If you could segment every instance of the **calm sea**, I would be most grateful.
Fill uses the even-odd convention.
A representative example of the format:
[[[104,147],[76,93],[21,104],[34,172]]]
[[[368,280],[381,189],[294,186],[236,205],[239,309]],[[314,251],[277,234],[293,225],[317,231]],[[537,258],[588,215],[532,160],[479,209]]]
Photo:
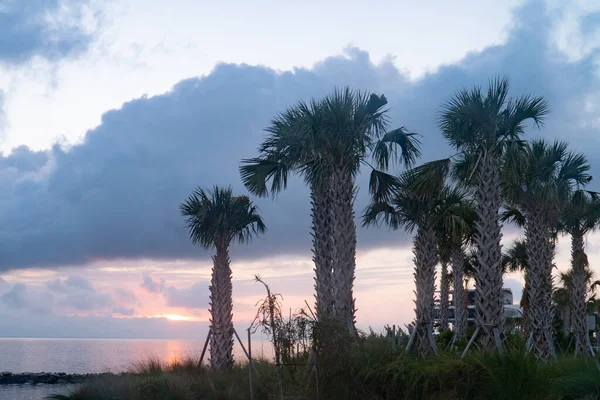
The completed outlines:
[[[54,372],[77,373],[121,372],[129,369],[137,362],[146,360],[150,357],[156,357],[165,362],[169,362],[187,357],[200,357],[204,340],[95,339],[44,339],[0,338],[0,371],[21,372]],[[0,399],[5,400],[19,399],[26,400],[42,399],[50,393],[64,393],[72,388],[50,385],[33,387],[29,386],[0,386]],[[259,356],[269,352],[263,348],[262,342],[258,341],[252,343],[254,355]],[[237,358],[243,359],[243,352],[237,343],[234,349]]]

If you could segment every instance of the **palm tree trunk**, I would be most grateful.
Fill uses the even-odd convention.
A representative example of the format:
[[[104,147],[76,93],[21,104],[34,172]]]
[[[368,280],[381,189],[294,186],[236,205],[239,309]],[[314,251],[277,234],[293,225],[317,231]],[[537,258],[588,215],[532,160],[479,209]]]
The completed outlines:
[[[440,313],[439,315],[440,331],[444,331],[448,329],[449,299],[449,290],[450,282],[448,274],[448,267],[447,263],[442,263],[441,267],[440,292]]]
[[[528,300],[528,293],[529,279],[527,276],[527,271],[524,271],[525,284],[523,289],[520,304],[523,312],[522,323],[522,337],[526,339],[529,337],[529,323]]]
[[[212,271],[211,284],[209,288],[210,294],[210,307],[211,323],[210,328],[212,332],[210,339],[210,360],[213,370],[217,372],[222,372],[230,368],[233,363],[233,337],[232,314],[232,277],[227,246],[218,246],[216,255],[213,258],[213,267]]]
[[[312,235],[313,249],[312,247],[315,275],[316,309],[317,316],[320,320],[332,318],[334,314],[333,279],[333,271],[332,258],[334,254],[333,221],[332,214],[333,208],[331,192],[329,188],[320,192],[315,189],[311,190]]]
[[[466,292],[463,285],[463,276],[464,260],[465,256],[463,248],[458,248],[451,256],[453,283],[453,292],[454,314],[455,318],[454,327],[454,332],[456,336],[456,339],[460,339],[465,338],[467,326],[467,315]]]
[[[416,303],[415,339],[413,347],[418,357],[425,357],[433,351],[436,351],[435,344],[431,342],[433,329],[433,312],[435,285],[435,267],[437,263],[437,253],[435,232],[427,223],[419,224],[413,247],[415,270],[416,298],[415,305]]]
[[[493,329],[498,328],[502,333],[503,327],[503,308],[501,252],[501,246],[500,242],[502,237],[499,210],[501,205],[500,178],[500,167],[495,156],[484,149],[480,154],[479,165],[477,169],[477,181],[475,193],[476,209],[478,217],[476,228],[475,242],[478,250],[477,255],[478,267],[476,272],[475,305],[476,311],[475,316],[477,324],[481,329],[480,333],[481,343],[484,349],[491,350],[495,348],[495,343]]]
[[[571,313],[571,307],[570,307],[566,305],[562,308],[561,312],[562,318],[562,325],[563,335],[568,336],[571,331],[572,316]]]
[[[353,288],[356,264],[355,258],[356,250],[356,228],[354,218],[354,180],[350,172],[345,168],[339,168],[336,172],[332,183],[334,208],[334,244],[335,248],[334,271],[334,296],[336,317],[341,319],[353,332],[355,324],[355,303],[353,295]]]
[[[587,314],[586,299],[587,287],[585,267],[587,263],[587,257],[585,253],[583,235],[578,232],[572,234],[572,244],[571,255],[573,276],[572,279],[572,320],[576,341],[576,353],[586,354],[590,354],[588,344],[589,336],[587,326]]]
[[[552,336],[553,307],[552,298],[552,272],[554,247],[551,234],[551,226],[548,222],[547,215],[548,211],[540,207],[534,207],[527,211],[527,221],[525,229],[529,270],[526,276],[528,280],[528,289],[527,296],[529,331],[532,338],[533,352],[539,359],[548,359],[555,356],[555,351]]]

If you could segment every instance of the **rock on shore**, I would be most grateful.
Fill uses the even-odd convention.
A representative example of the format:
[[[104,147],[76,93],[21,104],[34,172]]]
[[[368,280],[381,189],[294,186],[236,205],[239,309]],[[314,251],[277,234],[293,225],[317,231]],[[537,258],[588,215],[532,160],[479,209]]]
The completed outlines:
[[[13,373],[6,371],[8,372],[0,372],[0,385],[17,384],[29,384],[33,385],[40,384],[72,384],[81,383],[89,379],[94,378],[115,375],[111,373],[91,374],[77,374],[55,373],[48,373],[44,372],[36,373],[31,373],[27,372],[23,373]]]

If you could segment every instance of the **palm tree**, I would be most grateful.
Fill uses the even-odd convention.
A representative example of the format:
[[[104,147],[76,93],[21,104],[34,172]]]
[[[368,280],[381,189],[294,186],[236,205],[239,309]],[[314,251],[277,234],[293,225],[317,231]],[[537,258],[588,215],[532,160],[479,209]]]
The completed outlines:
[[[576,340],[576,353],[589,354],[594,355],[589,340],[587,325],[587,316],[586,297],[590,277],[588,273],[588,262],[584,247],[585,236],[597,227],[600,222],[600,203],[597,193],[581,190],[577,190],[571,197],[561,213],[561,230],[571,235],[571,269],[569,274],[571,283],[572,326],[575,332]]]
[[[518,209],[524,217],[528,270],[526,275],[529,331],[534,352],[537,357],[544,359],[556,356],[552,338],[553,309],[552,304],[552,273],[556,233],[560,212],[573,192],[575,187],[586,185],[591,178],[588,172],[590,168],[585,156],[569,151],[566,143],[556,141],[551,145],[542,140],[535,140],[525,146],[520,153],[511,159],[511,165],[505,169],[505,193],[512,206]]]
[[[186,217],[186,221],[192,243],[203,247],[207,249],[214,248],[217,253],[212,257],[213,263],[210,290],[210,359],[212,368],[216,371],[223,371],[229,368],[233,364],[232,285],[232,279],[229,254],[229,247],[232,242],[246,243],[250,241],[253,236],[264,233],[266,228],[257,208],[247,196],[234,196],[230,187],[226,188],[215,186],[211,192],[198,187],[180,206],[181,214]]]
[[[439,313],[439,328],[440,332],[447,330],[449,327],[449,308],[450,304],[449,299],[451,280],[452,277],[448,270],[448,267],[450,263],[450,256],[444,247],[444,244],[440,242],[438,245],[438,258],[441,265],[440,280],[440,290]]]
[[[507,78],[492,80],[486,93],[479,87],[459,90],[444,106],[439,122],[443,135],[453,147],[459,151],[459,157],[470,166],[469,171],[462,179],[472,188],[478,217],[475,239],[478,251],[478,269],[476,277],[476,321],[481,330],[482,345],[489,350],[495,346],[494,331],[496,327],[501,330],[503,323],[501,249],[501,228],[499,212],[502,203],[501,180],[502,158],[508,143],[520,140],[523,135],[526,121],[531,120],[539,127],[548,111],[547,103],[540,97],[525,96],[509,100],[509,84]]]
[[[470,200],[464,199],[462,203],[454,208],[453,213],[461,219],[461,224],[448,226],[438,225],[438,237],[439,245],[442,249],[439,253],[445,255],[444,259],[451,265],[451,277],[453,289],[454,321],[453,327],[454,329],[455,340],[464,338],[467,327],[467,295],[464,284],[465,272],[467,261],[467,256],[466,252],[467,248],[472,242],[476,220],[476,213]]]
[[[435,267],[438,261],[436,241],[436,232],[443,230],[450,231],[452,227],[466,224],[458,210],[465,204],[467,194],[459,189],[443,185],[438,185],[437,189],[425,195],[414,190],[415,182],[422,178],[418,175],[418,170],[412,170],[405,173],[398,178],[397,189],[387,202],[375,199],[366,209],[363,218],[363,225],[376,224],[383,221],[392,229],[396,230],[402,228],[410,232],[417,230],[413,244],[413,249],[415,268],[416,298],[416,312],[415,329],[408,349],[414,348],[418,357],[424,357],[432,352],[437,352],[437,348],[432,334],[433,330],[433,312],[435,285]]]
[[[401,161],[409,167],[420,154],[418,141],[415,135],[401,128],[385,133],[388,123],[387,100],[384,96],[365,92],[357,92],[347,89],[335,91],[321,100],[314,100],[309,104],[301,101],[273,119],[267,130],[269,136],[259,148],[259,157],[243,160],[240,170],[245,185],[252,193],[263,196],[285,190],[290,172],[300,174],[310,189],[312,208],[313,259],[315,263],[317,312],[320,319],[334,316],[353,326],[355,311],[353,293],[355,266],[356,238],[353,204],[355,189],[355,179],[362,165],[373,159],[377,169],[372,169],[370,187],[371,192],[385,198],[391,186],[387,184],[392,177],[381,171],[387,169],[391,161]]]

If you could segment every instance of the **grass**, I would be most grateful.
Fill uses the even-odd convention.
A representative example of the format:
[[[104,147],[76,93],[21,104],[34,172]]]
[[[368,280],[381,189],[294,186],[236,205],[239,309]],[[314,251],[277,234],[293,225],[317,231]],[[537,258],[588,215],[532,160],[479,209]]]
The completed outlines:
[[[328,400],[347,399],[381,400],[388,399],[427,399],[438,400],[471,399],[476,400],[561,399],[568,400],[600,398],[600,372],[593,360],[574,359],[572,355],[561,356],[557,362],[541,363],[524,354],[517,346],[503,356],[473,352],[464,359],[448,351],[424,360],[418,360],[400,350],[392,353],[389,340],[380,336],[371,335],[360,340],[358,345],[346,348],[346,352],[336,357],[319,357],[319,370],[320,398]],[[173,400],[185,399],[236,400],[249,399],[248,364],[236,364],[228,374],[214,375],[207,367],[199,367],[192,358],[165,365],[155,358],[132,366],[131,375],[102,377],[87,383],[71,395],[53,398],[63,400]],[[308,378],[306,365],[285,366],[282,370],[285,399],[317,399],[316,380]],[[276,370],[273,364],[264,359],[255,361],[259,374],[254,374],[254,399],[279,399]],[[302,364],[307,361],[301,358],[296,364]]]

